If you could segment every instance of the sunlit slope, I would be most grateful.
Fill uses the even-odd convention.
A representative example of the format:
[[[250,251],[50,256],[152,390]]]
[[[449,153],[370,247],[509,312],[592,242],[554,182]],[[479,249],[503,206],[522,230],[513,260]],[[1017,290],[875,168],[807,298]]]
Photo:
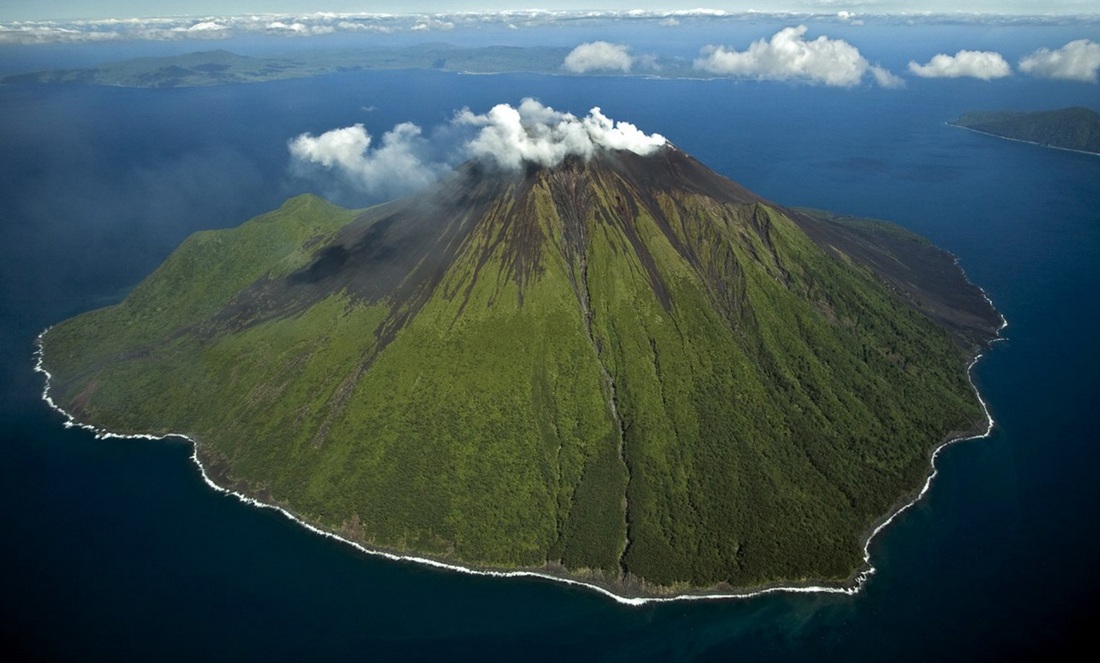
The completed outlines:
[[[54,399],[81,420],[118,432],[185,433],[199,441],[199,455],[219,480],[364,544],[486,567],[559,569],[634,593],[820,579],[842,581],[861,563],[861,542],[876,519],[920,487],[931,449],[951,434],[978,429],[985,418],[964,372],[975,343],[990,339],[999,318],[943,253],[897,228],[852,224],[777,208],[673,149],[648,157],[615,152],[514,176],[467,165],[430,192],[356,214],[304,196],[239,228],[192,237],[120,305],[74,318],[50,330],[42,341]],[[934,268],[895,252],[912,243]],[[908,298],[898,284],[926,289]],[[931,318],[958,322],[951,333]]]

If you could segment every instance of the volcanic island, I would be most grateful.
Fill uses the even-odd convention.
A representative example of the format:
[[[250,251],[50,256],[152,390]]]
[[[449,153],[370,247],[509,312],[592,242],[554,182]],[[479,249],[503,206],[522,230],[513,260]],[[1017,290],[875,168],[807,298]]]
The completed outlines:
[[[668,142],[638,151],[597,144],[589,152],[509,169],[481,158],[466,161],[426,191],[363,210],[347,210],[308,193],[233,229],[196,232],[118,305],[81,314],[43,332],[39,352],[50,401],[80,423],[120,435],[186,435],[209,480],[370,550],[489,572],[527,572],[589,584],[624,598],[743,593],[778,587],[851,588],[866,569],[865,546],[876,527],[923,492],[935,450],[949,441],[985,433],[990,419],[968,376],[973,359],[997,336],[1003,319],[946,252],[896,225],[776,205],[712,171]]]

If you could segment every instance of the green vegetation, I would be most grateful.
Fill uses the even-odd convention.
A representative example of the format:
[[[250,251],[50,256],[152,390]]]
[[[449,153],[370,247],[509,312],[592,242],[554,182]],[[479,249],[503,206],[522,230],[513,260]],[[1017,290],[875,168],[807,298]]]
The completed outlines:
[[[1042,145],[1095,153],[1100,154],[1100,113],[1080,106],[1058,110],[1029,112],[1000,111],[996,112],[968,112],[951,124],[1002,137],[1036,143]]]
[[[356,213],[305,195],[236,229],[195,234],[121,304],[60,323],[42,339],[53,399],[80,419],[117,432],[184,433],[198,440],[200,457],[218,480],[365,544],[493,568],[556,568],[627,591],[657,592],[818,580],[842,582],[860,565],[862,541],[875,521],[919,488],[927,471],[930,451],[948,436],[980,428],[985,419],[964,371],[975,338],[988,341],[997,325],[985,299],[966,300],[985,324],[983,332],[951,333],[895,287],[867,255],[912,272],[913,263],[876,234],[934,249],[902,230],[777,209],[670,149],[648,159],[618,152],[513,179],[468,167],[427,196]],[[974,290],[953,267],[949,284],[920,292]]]

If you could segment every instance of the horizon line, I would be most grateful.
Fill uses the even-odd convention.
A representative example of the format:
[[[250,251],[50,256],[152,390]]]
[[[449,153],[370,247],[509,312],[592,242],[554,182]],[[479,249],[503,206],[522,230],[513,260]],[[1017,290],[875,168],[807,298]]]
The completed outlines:
[[[908,10],[863,12],[842,10],[833,11],[807,10],[728,10],[704,8],[659,10],[639,9],[552,9],[532,7],[514,9],[405,12],[355,12],[311,11],[295,12],[275,11],[178,14],[159,14],[116,16],[70,16],[27,18],[0,18],[0,24],[13,23],[86,22],[90,23],[153,20],[266,17],[401,19],[436,17],[546,16],[597,19],[646,19],[679,17],[702,18],[786,17],[791,16],[840,19],[922,18],[926,19],[979,18],[1034,18],[1038,19],[1083,17],[1100,19],[1100,9],[1093,11],[1069,11],[1023,12],[979,10],[933,11],[912,11]]]

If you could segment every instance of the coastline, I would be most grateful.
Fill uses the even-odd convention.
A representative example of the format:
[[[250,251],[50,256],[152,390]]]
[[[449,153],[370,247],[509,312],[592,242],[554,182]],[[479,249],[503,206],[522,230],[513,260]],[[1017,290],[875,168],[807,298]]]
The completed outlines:
[[[1095,152],[1070,148],[1047,144],[1005,136],[964,126],[949,121],[944,123],[950,127],[966,130],[977,134],[989,136],[1005,140],[1052,149],[1094,156],[1100,156],[1100,152]]]
[[[933,448],[930,457],[930,469],[923,485],[912,499],[900,502],[872,526],[863,543],[863,562],[847,580],[833,584],[791,583],[787,584],[775,583],[743,591],[699,590],[695,593],[636,596],[619,594],[608,586],[539,570],[496,570],[472,567],[416,555],[406,555],[372,548],[311,524],[281,506],[264,502],[236,490],[224,487],[214,481],[199,457],[199,441],[184,434],[168,433],[163,435],[114,433],[80,421],[54,402],[49,393],[52,376],[44,365],[43,338],[50,331],[48,326],[35,339],[35,372],[45,375],[42,397],[49,407],[62,415],[64,428],[79,428],[92,432],[96,439],[128,439],[163,440],[174,438],[186,440],[192,447],[190,458],[197,468],[204,483],[218,493],[231,496],[250,506],[274,510],[313,533],[342,542],[365,554],[395,561],[410,562],[471,575],[505,578],[539,578],[594,591],[624,605],[641,606],[652,603],[668,603],[676,601],[725,600],[745,599],[772,593],[818,593],[856,595],[877,570],[871,562],[870,546],[876,536],[899,516],[925,496],[938,472],[936,459],[945,447],[962,441],[989,438],[995,425],[985,400],[973,380],[972,370],[985,353],[979,351],[966,367],[967,379],[980,403],[987,420],[984,432],[950,437]],[[990,344],[1004,340],[1000,333],[1009,325],[1001,313],[1002,323]],[[992,302],[985,291],[979,289],[992,308]]]

